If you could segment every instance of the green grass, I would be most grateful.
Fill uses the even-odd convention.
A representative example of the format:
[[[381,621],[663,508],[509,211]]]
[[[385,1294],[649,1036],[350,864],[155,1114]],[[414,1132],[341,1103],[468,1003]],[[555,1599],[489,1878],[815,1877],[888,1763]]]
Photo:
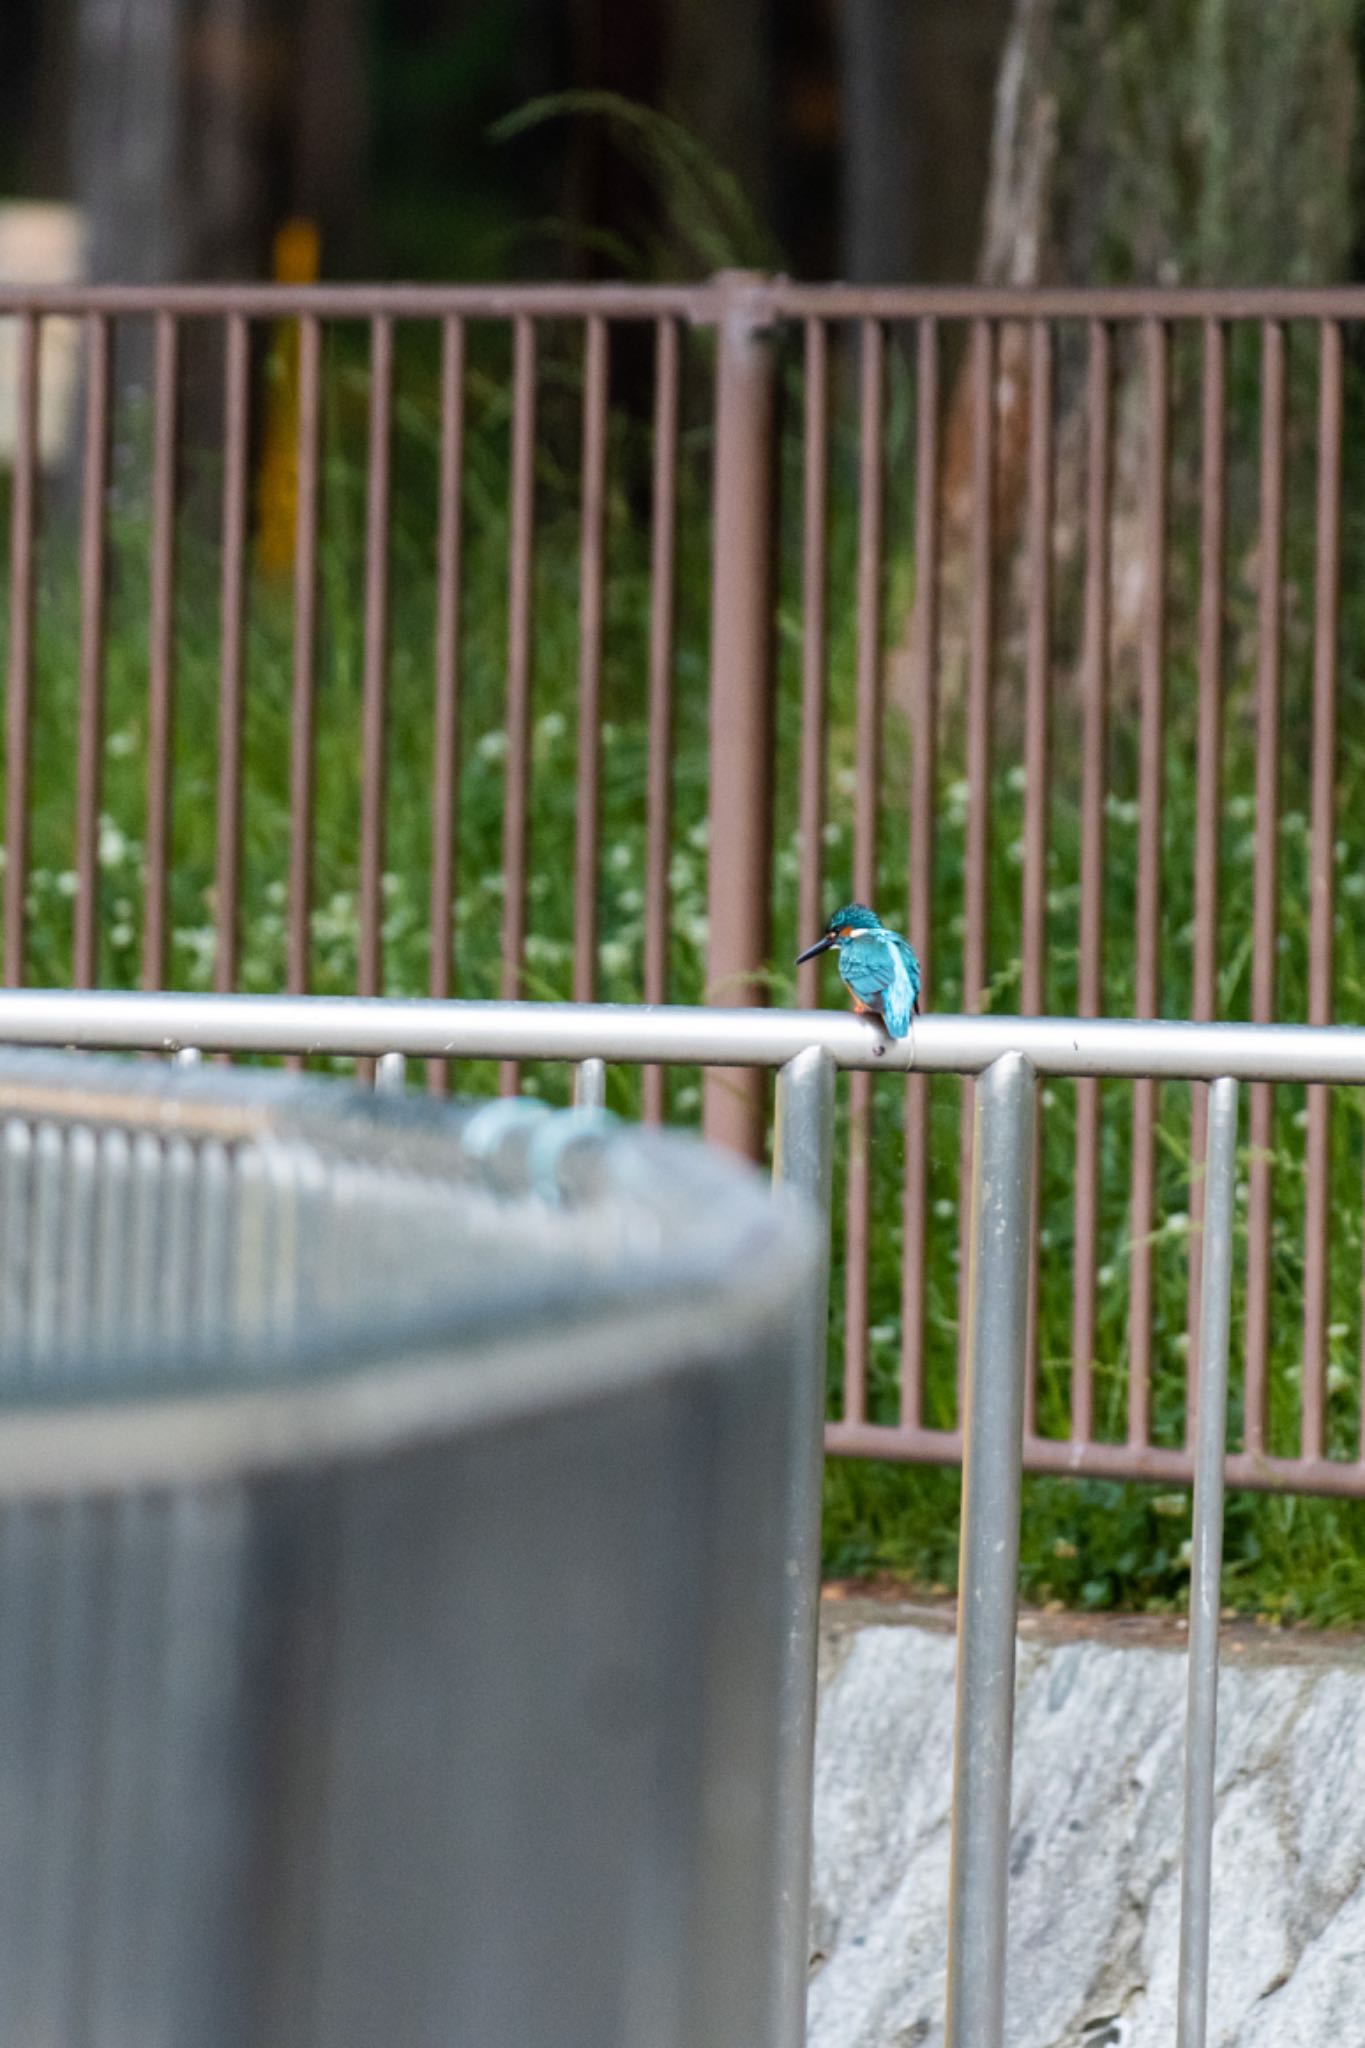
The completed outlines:
[[[457,992],[492,996],[499,978],[509,416],[504,338],[476,332],[469,378],[461,618],[462,761],[454,951]],[[573,338],[552,333],[542,352],[537,481],[533,783],[526,992],[545,999],[570,993],[578,639],[578,362]],[[401,351],[395,445],[384,970],[390,993],[419,994],[427,987],[437,446],[431,337]],[[317,716],[316,988],[343,993],[356,975],[366,378],[357,335],[328,340]],[[639,997],[643,942],[645,703],[649,631],[648,430],[619,413],[610,453],[599,994]],[[128,405],[119,418],[111,515],[100,979],[134,986],[140,957],[146,718],[146,422]],[[172,984],[208,987],[213,961],[218,612],[214,477],[208,465],[179,530]],[[705,959],[709,436],[707,343],[690,340],[680,469],[671,973],[675,999],[699,999]],[[1179,1604],[1186,1590],[1187,1499],[1147,1487],[1031,1480],[1026,1487],[1022,1574],[1029,1595],[1091,1606]],[[1231,362],[1226,730],[1220,909],[1221,1013],[1245,1016],[1249,999],[1254,743],[1255,359],[1239,334]],[[29,981],[60,985],[71,977],[77,617],[71,534],[54,510],[43,532],[37,610]],[[1192,972],[1197,360],[1175,348],[1166,791],[1162,859],[1163,1009],[1188,1013]],[[1306,1014],[1314,383],[1311,350],[1294,336],[1285,572],[1279,1007],[1288,1020]],[[241,980],[247,989],[278,989],[284,972],[292,594],[253,575],[249,623]],[[1365,1600],[1365,1506],[1236,1496],[1229,1506],[1227,1596],[1240,1606],[1326,1622],[1356,1618]],[[947,1585],[954,1573],[958,1479],[944,1471],[836,1463],[827,1483],[826,1562],[836,1574],[888,1570]],[[1337,1014],[1360,1016],[1365,966],[1365,521],[1358,512],[1365,448],[1352,439],[1346,462],[1337,862]],[[856,394],[840,370],[831,466],[828,899],[848,894],[854,805]],[[1050,819],[1048,1008],[1065,1013],[1076,1003],[1080,773],[1074,691],[1082,561],[1064,548],[1056,571],[1054,789]],[[772,999],[792,1000],[800,847],[796,832],[801,636],[799,447],[784,441],[778,617],[779,717]],[[992,1006],[1018,1004],[1022,811],[1019,600],[1002,573],[991,835]],[[1190,1153],[1189,1090],[1161,1091],[1153,1344],[1155,1441],[1178,1442],[1183,1423]],[[1340,1093],[1333,1113],[1330,1438],[1336,1456],[1358,1450],[1365,1121],[1358,1096]],[[1059,1082],[1043,1094],[1039,1419],[1045,1434],[1068,1430],[1074,1088]],[[1275,1129],[1271,1449],[1296,1449],[1302,1308],[1303,1090],[1279,1090]],[[1129,1090],[1104,1087],[1096,1419],[1102,1438],[1122,1437],[1127,1385]],[[925,1419],[953,1420],[957,1339],[958,1084],[932,1081]],[[902,1084],[874,1087],[869,1414],[894,1421],[900,1333]],[[1137,762],[1131,652],[1120,647],[1115,666],[1106,884],[1106,1008],[1131,1012]],[[958,1006],[966,810],[951,617],[945,655],[934,930],[913,935],[932,957],[934,1007]],[[893,350],[887,419],[885,635],[899,647],[913,597],[913,386]],[[879,908],[898,922],[905,902],[909,744],[902,703],[889,690],[879,807]],[[681,1070],[669,1081],[672,1116],[695,1120],[700,1077]],[[563,1072],[533,1067],[526,1085],[563,1100]],[[615,1071],[613,1107],[634,1112],[638,1077]],[[830,1388],[842,1346],[842,1302],[836,1285]],[[467,1067],[456,1085],[487,1091],[493,1069]],[[1361,394],[1352,368],[1347,418]]]

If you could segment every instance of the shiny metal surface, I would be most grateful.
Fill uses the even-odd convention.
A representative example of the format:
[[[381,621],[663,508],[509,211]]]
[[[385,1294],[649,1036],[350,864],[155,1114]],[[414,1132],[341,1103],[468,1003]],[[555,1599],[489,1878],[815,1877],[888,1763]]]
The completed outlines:
[[[170,1053],[187,1044],[204,1051],[376,1057],[390,1050],[415,1058],[550,1060],[779,1067],[811,1045],[821,1046],[842,1070],[978,1075],[1007,1052],[1020,1052],[1042,1075],[1138,1078],[1365,1084],[1365,1028],[1093,1018],[929,1015],[916,1018],[906,1039],[891,1042],[874,1022],[847,1012],[676,1006],[455,1001],[51,990],[0,990],[0,1044]]]
[[[1037,1095],[1036,1074],[1024,1057],[1006,1053],[976,1083],[966,1365],[963,1422],[964,1445],[947,1979],[947,2048],[1000,2048],[1004,2038],[1005,1966],[1014,1698],[1014,1671],[1033,1173]]]
[[[819,1334],[826,1267],[812,1219],[696,1145],[509,1103],[471,1112],[275,1076],[11,1053],[0,1060],[0,1594],[0,2038],[219,2048],[438,2048],[477,2039],[482,2048],[710,2048],[727,2041],[796,2048],[806,1953],[777,1949],[806,1866],[786,1860],[809,1817],[809,1730],[793,1703],[813,1682],[813,1627],[800,1638],[801,1684],[793,1688],[791,1601],[815,1608]],[[788,1182],[827,1192],[830,1087],[804,1088],[809,1058],[789,1086]]]
[[[778,1809],[780,1883],[775,1948],[778,1970],[772,2037],[774,2043],[803,2043],[810,1946],[811,1802],[815,1739],[826,1363],[826,1345],[818,1340],[796,1359],[788,1426],[783,1613],[785,1648],[778,1715],[778,1747],[782,1777]],[[812,1280],[810,1308],[816,1330],[823,1333],[828,1321],[829,1232],[835,1141],[836,1065],[827,1053],[813,1046],[785,1065],[777,1074],[773,1186],[797,1197],[821,1223],[817,1269]]]
[[[1216,1760],[1217,1691],[1232,1278],[1233,1274],[1238,1093],[1237,1083],[1224,1079],[1214,1083],[1209,1098],[1207,1186],[1204,1209],[1204,1249],[1191,1560],[1188,1701],[1186,1734],[1180,1937],[1177,1996],[1177,2048],[1204,2048],[1206,2038]]]

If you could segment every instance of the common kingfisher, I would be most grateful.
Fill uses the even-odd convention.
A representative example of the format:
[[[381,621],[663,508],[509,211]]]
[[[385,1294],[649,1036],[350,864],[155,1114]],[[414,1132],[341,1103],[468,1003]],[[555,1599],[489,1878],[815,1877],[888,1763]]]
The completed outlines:
[[[922,976],[913,946],[897,932],[883,925],[874,910],[857,903],[844,906],[832,915],[821,938],[798,957],[799,965],[837,946],[839,975],[851,993],[857,1013],[879,1015],[889,1036],[897,1040],[908,1035],[912,1016],[918,1012]]]

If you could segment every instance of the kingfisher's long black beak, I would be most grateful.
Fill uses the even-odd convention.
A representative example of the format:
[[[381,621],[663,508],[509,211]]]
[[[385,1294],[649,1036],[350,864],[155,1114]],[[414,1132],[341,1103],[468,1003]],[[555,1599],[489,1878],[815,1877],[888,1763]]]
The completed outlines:
[[[825,934],[813,945],[800,954],[797,959],[796,964],[803,964],[835,946],[839,942],[833,935]]]

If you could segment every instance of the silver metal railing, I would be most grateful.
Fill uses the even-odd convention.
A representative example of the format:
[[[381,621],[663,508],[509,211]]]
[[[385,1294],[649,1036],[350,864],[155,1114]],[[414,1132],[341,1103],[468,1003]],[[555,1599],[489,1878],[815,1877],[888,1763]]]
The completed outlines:
[[[0,1069],[0,2039],[124,2048],[348,2048],[474,2040],[483,2048],[708,2048],[733,2041],[788,2048],[800,2038],[803,2000],[826,1267],[813,1221],[695,1143],[516,1100],[463,1109],[387,1099],[400,1070],[380,1065],[380,1097],[311,1080],[9,1051]],[[826,1172],[832,1068],[816,1053],[784,1086],[784,1182]]]
[[[601,1102],[609,1062],[713,1064],[778,1068],[774,1174],[829,1212],[837,1070],[937,1072],[976,1075],[971,1228],[948,1979],[948,2048],[1002,2048],[1005,2007],[1005,1952],[1018,1546],[1037,1087],[1041,1075],[1155,1077],[1211,1082],[1194,1494],[1178,2048],[1203,2048],[1205,2037],[1222,1532],[1238,1082],[1263,1080],[1365,1084],[1365,1029],[930,1015],[894,1046],[871,1023],[839,1013],[777,1011],[33,992],[0,994],[0,1040],[148,1050],[372,1056],[409,1058],[562,1060],[576,1063],[578,1100]],[[793,1541],[782,1727],[787,1871],[779,1952],[784,1990],[773,2002],[775,2044],[801,2040],[808,1880],[808,1831],[822,1386],[816,1373],[788,1419],[805,1454],[793,1462],[787,1526]]]

